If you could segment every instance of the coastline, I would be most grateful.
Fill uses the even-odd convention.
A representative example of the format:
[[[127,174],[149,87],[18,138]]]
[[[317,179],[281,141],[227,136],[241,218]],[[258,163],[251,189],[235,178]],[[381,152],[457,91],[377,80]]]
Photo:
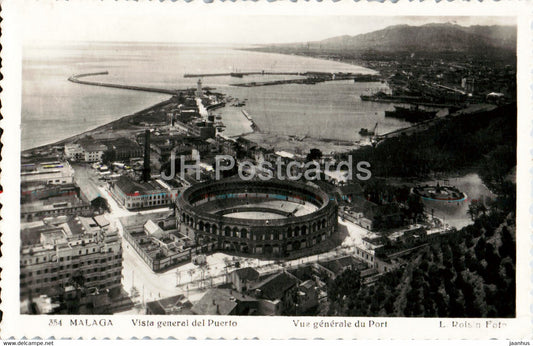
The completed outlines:
[[[131,114],[123,116],[117,119],[107,123],[85,131],[80,133],[60,140],[55,142],[23,150],[21,154],[37,150],[43,150],[54,146],[63,145],[68,142],[74,141],[93,134],[101,132],[104,130],[109,130],[113,129],[113,125],[118,124],[126,121],[133,117],[142,113],[147,112],[155,108],[163,106],[171,102],[172,98],[158,103]]]
[[[234,49],[237,50],[264,53],[277,54],[289,56],[295,56],[324,61],[341,63],[359,67],[361,67],[373,73],[365,73],[371,75],[378,75],[382,73],[382,71],[376,70],[375,67],[371,67],[367,64],[365,60],[350,60],[340,56],[338,60],[328,59],[310,54],[306,54],[300,51],[292,52],[284,52],[272,50],[262,50],[266,47],[249,47],[245,48]]]

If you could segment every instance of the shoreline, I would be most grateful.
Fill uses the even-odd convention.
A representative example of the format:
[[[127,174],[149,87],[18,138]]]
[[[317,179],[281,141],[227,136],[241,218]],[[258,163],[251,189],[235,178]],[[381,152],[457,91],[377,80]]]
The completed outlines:
[[[363,73],[361,74],[375,75],[379,75],[383,72],[374,69],[364,64],[365,62],[364,60],[356,61],[349,60],[345,60],[341,57],[338,61],[336,60],[326,59],[312,55],[306,55],[305,53],[297,52],[291,53],[287,53],[276,51],[263,50],[264,47],[256,47],[252,48],[248,47],[249,48],[238,48],[234,50],[239,50],[243,51],[264,53],[271,54],[278,54],[288,56],[295,56],[324,61],[341,63],[349,65],[354,66],[360,67],[373,73]]]
[[[112,121],[96,127],[75,135],[62,139],[55,142],[27,149],[21,151],[21,154],[37,150],[43,150],[54,146],[63,145],[67,142],[73,141],[87,136],[88,135],[108,129],[112,128],[116,124],[122,121],[124,121],[130,118],[158,107],[163,106],[171,102],[172,97],[167,100],[160,102],[136,112],[131,114],[126,115]]]

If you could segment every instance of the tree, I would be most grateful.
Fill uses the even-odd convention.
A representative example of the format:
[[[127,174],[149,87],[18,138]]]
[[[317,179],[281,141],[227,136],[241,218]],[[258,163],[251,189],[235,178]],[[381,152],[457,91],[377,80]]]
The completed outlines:
[[[511,234],[506,226],[503,226],[501,230],[501,239],[502,243],[498,250],[499,254],[500,254],[501,258],[510,257],[513,261],[514,263],[516,256],[515,242]]]
[[[415,219],[418,219],[424,216],[425,207],[420,196],[412,194],[408,196],[407,203],[407,213]]]
[[[468,208],[467,214],[470,215],[470,216],[473,221],[477,219],[480,214],[486,215],[487,209],[483,202],[479,200],[472,200]]]
[[[353,301],[357,299],[357,295],[361,286],[361,282],[360,275],[359,271],[348,269],[341,273],[335,280],[331,282],[328,288],[328,297],[332,302],[337,303],[340,307],[344,307],[345,303],[345,299],[348,300]]]

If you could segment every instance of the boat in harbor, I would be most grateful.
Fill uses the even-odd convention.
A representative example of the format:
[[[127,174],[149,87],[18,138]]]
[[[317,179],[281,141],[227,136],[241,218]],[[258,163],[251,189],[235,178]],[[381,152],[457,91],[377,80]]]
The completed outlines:
[[[240,102],[238,101],[235,102],[231,105],[234,107],[242,107],[246,105],[247,104],[243,101]]]
[[[359,135],[364,136],[373,136],[377,133],[376,132],[378,125],[378,124],[377,121],[373,129],[371,130],[370,130],[366,128],[361,128],[359,132]]]
[[[419,122],[429,120],[435,118],[438,111],[436,110],[425,110],[418,107],[418,105],[409,107],[395,106],[394,105],[395,111],[385,111],[385,117],[392,117],[404,120],[410,122]]]

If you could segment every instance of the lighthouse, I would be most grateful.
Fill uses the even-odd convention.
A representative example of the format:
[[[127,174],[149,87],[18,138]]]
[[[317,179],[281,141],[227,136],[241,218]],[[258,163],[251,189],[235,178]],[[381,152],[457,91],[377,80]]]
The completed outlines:
[[[201,79],[198,79],[197,84],[197,88],[196,95],[197,97],[201,97],[203,96],[202,87],[202,83]]]

